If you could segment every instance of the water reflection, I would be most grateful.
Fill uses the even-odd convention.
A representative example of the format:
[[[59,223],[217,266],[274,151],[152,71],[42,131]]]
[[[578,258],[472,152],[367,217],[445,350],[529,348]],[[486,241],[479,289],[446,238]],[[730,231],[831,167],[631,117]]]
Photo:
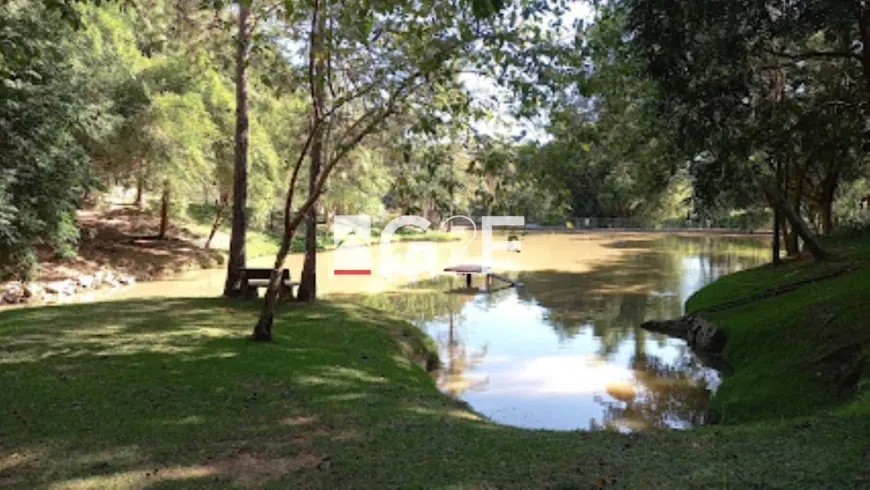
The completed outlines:
[[[368,303],[400,313],[426,330],[438,343],[444,365],[437,379],[443,391],[469,402],[474,409],[499,422],[531,428],[632,430],[652,428],[683,428],[704,423],[707,400],[718,382],[718,374],[702,365],[682,341],[643,331],[637,327],[646,319],[678,317],[688,296],[720,275],[765,262],[765,243],[751,239],[667,236],[629,240],[613,240],[602,247],[618,249],[619,255],[589,256],[589,245],[580,243],[572,253],[571,242],[584,238],[568,235],[525,238],[524,249],[508,274],[525,284],[521,288],[476,295],[444,293],[462,285],[460,280],[447,276],[410,285],[403,294],[377,295],[363,299]],[[546,250],[548,245],[560,252],[547,258],[521,256]]]

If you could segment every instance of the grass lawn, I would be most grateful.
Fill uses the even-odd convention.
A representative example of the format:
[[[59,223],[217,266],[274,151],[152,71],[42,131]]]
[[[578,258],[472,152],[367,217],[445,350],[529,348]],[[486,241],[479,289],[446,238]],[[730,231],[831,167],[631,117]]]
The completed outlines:
[[[423,367],[434,356],[434,343],[414,327],[355,304],[322,302],[315,306],[295,306],[282,310],[276,319],[276,342],[263,345],[246,340],[257,315],[257,304],[225,300],[179,299],[130,301],[11,310],[0,313],[0,488],[261,488],[664,488],[867,488],[870,468],[864,454],[870,433],[870,416],[860,411],[841,411],[799,420],[767,420],[762,423],[707,427],[690,431],[648,432],[628,435],[608,432],[553,432],[516,429],[488,422],[439,392]]]

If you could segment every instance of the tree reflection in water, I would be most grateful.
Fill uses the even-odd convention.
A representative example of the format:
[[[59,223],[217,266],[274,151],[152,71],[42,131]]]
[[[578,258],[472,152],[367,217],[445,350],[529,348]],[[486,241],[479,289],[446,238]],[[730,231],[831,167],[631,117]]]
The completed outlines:
[[[487,353],[487,345],[475,350],[470,350],[462,339],[461,326],[463,319],[462,310],[466,304],[476,299],[492,304],[494,295],[478,296],[473,294],[452,292],[461,290],[457,288],[459,282],[452,276],[442,276],[409,285],[404,291],[385,293],[365,297],[361,300],[365,305],[388,311],[401,316],[422,328],[433,322],[446,320],[448,324],[446,332],[429,331],[438,345],[443,366],[435,374],[440,388],[451,396],[459,398],[465,391],[485,388],[488,380],[486,377],[473,377],[466,374],[483,361]]]
[[[474,352],[469,352],[466,346],[460,341],[457,331],[456,313],[450,311],[449,316],[448,336],[445,347],[444,342],[439,342],[440,351],[446,353],[445,365],[438,374],[439,386],[446,392],[454,397],[458,397],[467,390],[484,389],[488,382],[488,378],[467,376],[468,371],[480,364],[484,359],[489,348],[485,346]]]
[[[710,396],[718,381],[718,376],[715,372],[699,363],[696,357],[689,355],[681,356],[676,364],[667,364],[656,356],[641,355],[633,357],[632,366],[635,381],[632,391],[626,392],[619,386],[608,386],[606,391],[611,398],[597,397],[597,401],[605,408],[602,422],[593,422],[591,429],[633,430],[648,429],[684,428],[705,424],[707,417],[705,409]]]

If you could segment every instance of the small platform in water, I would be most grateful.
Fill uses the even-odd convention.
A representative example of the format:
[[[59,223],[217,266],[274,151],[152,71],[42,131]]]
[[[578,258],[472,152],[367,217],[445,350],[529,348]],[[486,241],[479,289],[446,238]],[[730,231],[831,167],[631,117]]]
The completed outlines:
[[[493,279],[497,279],[508,284],[511,287],[517,287],[522,286],[522,283],[517,282],[505,276],[499,274],[493,273],[491,268],[475,264],[462,264],[454,266],[446,267],[443,272],[453,272],[459,275],[466,275],[466,287],[469,288],[471,287],[472,276],[478,274],[482,274],[486,276],[487,289],[488,289]]]

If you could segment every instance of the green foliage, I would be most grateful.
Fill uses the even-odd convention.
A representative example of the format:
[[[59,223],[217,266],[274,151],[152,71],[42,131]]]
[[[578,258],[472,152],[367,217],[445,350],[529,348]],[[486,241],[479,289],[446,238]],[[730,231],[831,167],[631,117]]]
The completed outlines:
[[[861,177],[840,187],[834,207],[835,215],[838,219],[839,226],[852,229],[858,229],[867,227],[870,223],[870,205],[864,203],[864,199],[870,196],[870,181],[865,177]]]
[[[578,26],[578,45],[575,53],[562,55],[563,63],[571,63],[575,70],[564,73],[553,84],[560,88],[548,99],[549,119],[547,130],[552,139],[519,148],[513,172],[518,201],[530,201],[545,211],[543,221],[557,222],[577,216],[630,218],[635,221],[656,224],[687,215],[690,195],[682,167],[681,158],[674,150],[674,139],[666,123],[659,118],[654,102],[658,97],[657,89],[642,70],[643,64],[630,47],[625,36],[624,12],[611,6],[600,10],[593,24],[587,27]],[[482,175],[489,173],[486,164],[482,168]]]
[[[80,86],[75,80],[64,40],[71,30],[56,13],[48,12],[37,3],[15,1],[0,6],[0,136],[0,276],[30,276],[34,270],[34,247],[46,244],[64,255],[75,249],[78,237],[72,225],[75,209],[89,186],[87,155],[75,136],[81,129],[79,114],[81,109]]]
[[[768,2],[707,0],[699,2],[679,3],[656,0],[627,0],[621,3],[628,12],[632,46],[644,61],[644,68],[660,90],[659,111],[674,129],[676,145],[690,165],[697,201],[708,208],[757,206],[763,199],[757,189],[760,182],[773,179],[777,166],[784,173],[780,186],[784,194],[791,194],[793,208],[821,216],[831,207],[831,196],[838,183],[856,178],[868,162],[863,146],[867,78],[854,49],[860,36],[853,6],[846,3],[822,7],[819,2],[801,2],[785,5]]]

